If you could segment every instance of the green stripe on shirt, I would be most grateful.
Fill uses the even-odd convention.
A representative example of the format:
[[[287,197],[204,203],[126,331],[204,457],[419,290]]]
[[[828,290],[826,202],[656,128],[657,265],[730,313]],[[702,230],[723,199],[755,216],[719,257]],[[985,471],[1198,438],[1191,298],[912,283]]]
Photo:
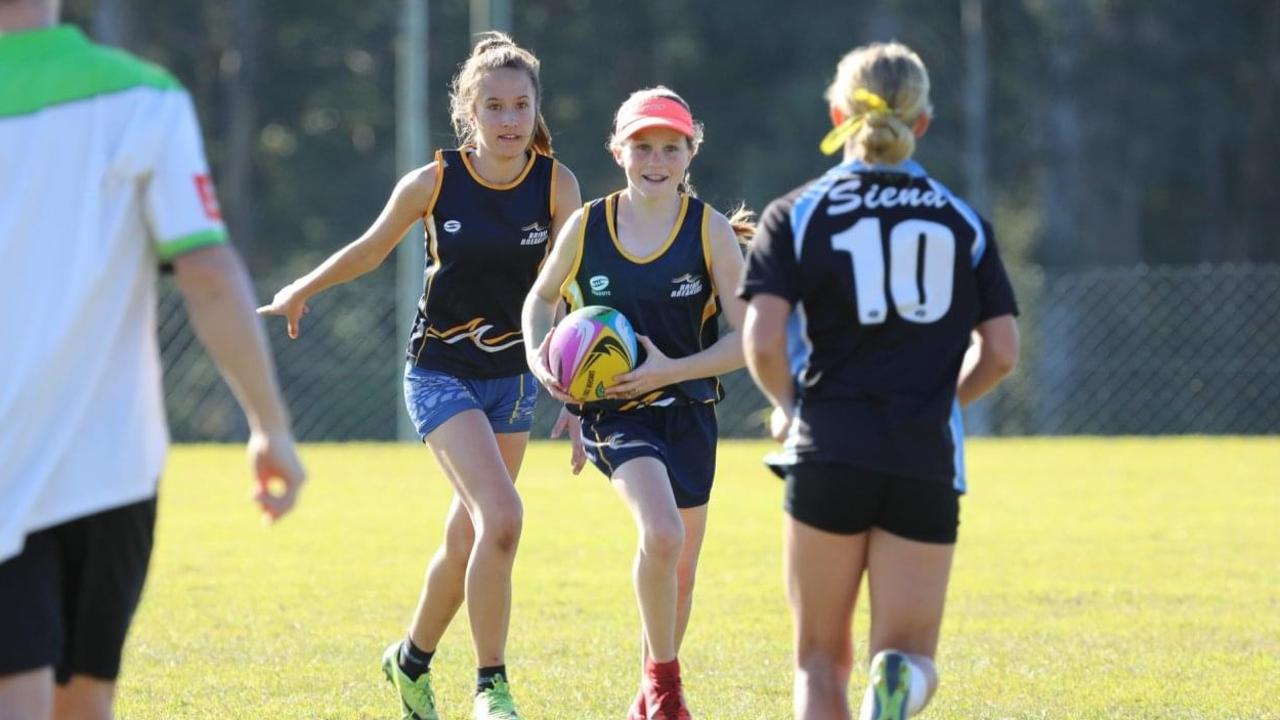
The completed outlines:
[[[215,228],[194,233],[162,242],[157,244],[158,253],[161,261],[166,262],[170,261],[176,257],[199,248],[226,243],[228,239],[227,231],[223,228]]]
[[[50,107],[141,87],[169,90],[183,90],[181,84],[166,70],[123,51],[95,44],[88,40],[77,27],[65,25],[16,33],[0,34],[0,119],[31,114]]]

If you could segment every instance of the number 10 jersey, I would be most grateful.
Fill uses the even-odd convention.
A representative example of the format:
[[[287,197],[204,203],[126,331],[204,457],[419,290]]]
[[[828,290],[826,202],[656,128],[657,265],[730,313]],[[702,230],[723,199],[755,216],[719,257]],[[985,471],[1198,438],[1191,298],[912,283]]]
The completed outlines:
[[[780,296],[793,304],[787,343],[802,419],[785,446],[797,460],[835,461],[896,474],[945,480],[963,490],[959,412],[955,402],[956,382],[972,330],[981,321],[1018,311],[989,223],[912,161],[889,168],[852,161],[836,167],[818,179],[768,205],[751,248],[740,294],[744,299],[760,293]]]

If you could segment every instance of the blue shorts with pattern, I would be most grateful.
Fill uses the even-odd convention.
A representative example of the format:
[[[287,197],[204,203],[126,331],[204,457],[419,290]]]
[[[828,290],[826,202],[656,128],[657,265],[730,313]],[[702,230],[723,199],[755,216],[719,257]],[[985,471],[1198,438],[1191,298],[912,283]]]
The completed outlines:
[[[664,463],[678,508],[694,508],[708,503],[715,474],[718,430],[714,405],[708,404],[693,404],[642,408],[630,411],[594,410],[588,404],[581,416],[584,443],[588,458],[606,477],[611,477],[618,466],[639,457],[652,457]]]
[[[467,410],[478,409],[486,415],[495,434],[528,432],[532,426],[539,385],[531,371],[514,376],[486,379],[462,378],[442,372],[423,369],[408,363],[404,376],[404,390],[407,410],[421,438],[425,440],[432,431],[454,416]]]

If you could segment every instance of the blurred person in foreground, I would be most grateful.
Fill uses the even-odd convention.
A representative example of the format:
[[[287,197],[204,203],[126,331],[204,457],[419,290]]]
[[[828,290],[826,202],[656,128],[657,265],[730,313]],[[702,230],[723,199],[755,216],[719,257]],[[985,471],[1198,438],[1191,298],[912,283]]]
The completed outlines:
[[[988,223],[910,158],[931,120],[928,73],[917,54],[899,43],[858,47],[843,58],[827,94],[833,128],[820,147],[827,155],[843,149],[843,161],[818,179],[773,202],[763,213],[739,294],[749,301],[744,330],[745,359],[753,377],[775,407],[770,431],[785,447],[770,463],[786,481],[785,564],[795,635],[795,713],[804,720],[850,718],[847,689],[853,665],[852,620],[861,577],[867,573],[871,607],[868,655],[871,659],[860,719],[901,720],[920,711],[937,689],[936,653],[965,483],[960,409],[993,389],[1014,367],[1019,350],[1015,300]]]
[[[75,27],[60,24],[58,0],[0,0],[0,333],[5,351],[0,354],[0,672],[0,719],[110,718],[124,640],[145,581],[155,522],[157,484],[168,445],[156,328],[157,277],[162,264],[172,267],[196,333],[233,389],[249,420],[248,457],[258,484],[256,500],[269,521],[290,511],[304,478],[248,278],[221,222],[190,96],[169,73],[124,52],[93,44]]]

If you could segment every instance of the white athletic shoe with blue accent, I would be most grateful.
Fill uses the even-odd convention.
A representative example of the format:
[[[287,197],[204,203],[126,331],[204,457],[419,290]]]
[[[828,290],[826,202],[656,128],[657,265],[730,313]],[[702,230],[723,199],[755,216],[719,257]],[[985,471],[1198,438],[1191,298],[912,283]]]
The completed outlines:
[[[870,678],[874,704],[871,716],[872,720],[905,720],[908,716],[908,703],[911,679],[911,669],[907,655],[893,651],[883,651],[875,656],[871,665]]]

